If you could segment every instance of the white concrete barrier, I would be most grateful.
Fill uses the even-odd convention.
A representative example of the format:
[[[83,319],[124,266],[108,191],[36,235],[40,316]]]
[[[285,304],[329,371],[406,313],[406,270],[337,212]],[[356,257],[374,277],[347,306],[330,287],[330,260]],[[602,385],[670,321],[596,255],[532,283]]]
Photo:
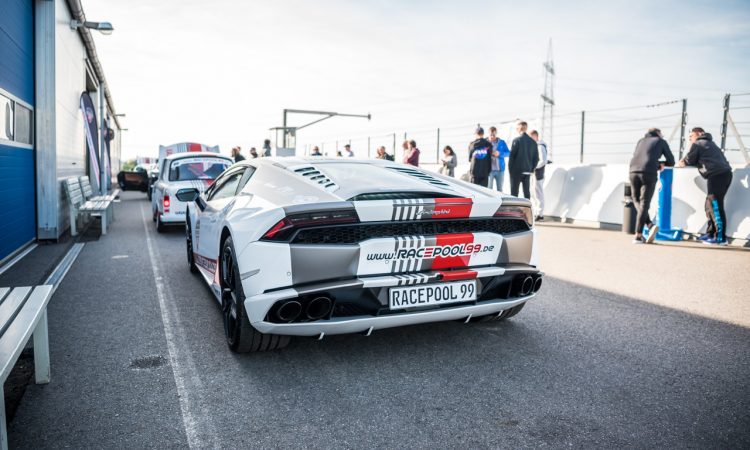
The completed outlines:
[[[624,186],[629,177],[629,164],[585,165],[562,165],[552,164],[547,167],[545,179],[545,206],[544,215],[559,218],[565,221],[618,225],[622,225]],[[674,168],[672,207],[672,227],[692,233],[699,233],[705,230],[706,218],[705,212],[706,182],[695,168]],[[750,167],[734,166],[733,180],[725,200],[725,209],[727,213],[727,235],[733,238],[750,240]],[[651,216],[656,216],[659,184],[652,203]],[[456,170],[456,177],[468,172],[468,164],[460,164]],[[509,180],[506,172],[504,192],[509,193]],[[429,170],[437,170],[439,166],[430,164],[422,166]]]

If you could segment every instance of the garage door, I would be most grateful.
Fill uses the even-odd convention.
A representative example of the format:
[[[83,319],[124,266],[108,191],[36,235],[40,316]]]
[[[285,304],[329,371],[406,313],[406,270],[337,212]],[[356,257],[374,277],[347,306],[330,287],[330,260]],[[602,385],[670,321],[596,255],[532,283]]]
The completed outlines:
[[[33,28],[33,0],[2,0],[2,13],[0,17],[0,238],[0,261],[35,238],[36,234],[35,205],[35,181],[33,135],[34,77]]]

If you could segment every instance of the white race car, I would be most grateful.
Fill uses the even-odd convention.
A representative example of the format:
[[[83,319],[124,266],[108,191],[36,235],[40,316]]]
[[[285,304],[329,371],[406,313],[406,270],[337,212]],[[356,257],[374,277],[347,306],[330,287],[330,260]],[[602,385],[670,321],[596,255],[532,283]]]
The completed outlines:
[[[222,307],[227,343],[236,352],[271,350],[285,346],[292,336],[322,336],[349,333],[371,333],[375,330],[405,325],[450,320],[499,320],[514,316],[541,287],[530,202],[413,167],[380,160],[267,158],[243,161],[226,170],[204,194],[193,188],[181,189],[176,196],[189,203],[186,224],[187,258],[190,269],[202,275]]]
[[[226,169],[233,164],[233,159],[210,152],[190,152],[173,154],[163,159],[160,165],[159,175],[152,188],[152,207],[153,219],[159,232],[163,231],[165,226],[169,224],[182,224],[185,220],[186,204],[178,200],[174,195],[180,188],[194,188],[202,193]]]

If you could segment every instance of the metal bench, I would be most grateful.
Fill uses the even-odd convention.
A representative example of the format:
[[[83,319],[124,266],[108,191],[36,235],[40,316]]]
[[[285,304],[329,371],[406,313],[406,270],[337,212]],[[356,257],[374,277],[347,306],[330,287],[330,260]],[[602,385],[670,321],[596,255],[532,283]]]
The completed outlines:
[[[92,187],[88,176],[79,176],[79,181],[84,199],[87,201],[109,201],[113,204],[118,195],[119,195],[120,191],[119,189],[115,189],[112,194],[106,195],[94,196]],[[114,206],[112,205],[109,211],[109,222],[112,222],[114,219]]]
[[[110,209],[113,201],[109,200],[85,201],[78,177],[70,177],[65,180],[64,184],[68,199],[70,215],[71,231],[71,236],[77,236],[77,220],[79,216],[100,216],[102,223],[102,234],[106,236],[108,219],[110,215]]]
[[[30,337],[33,335],[35,380],[37,384],[45,384],[50,382],[50,370],[49,347],[47,320],[47,306],[53,290],[53,286],[48,285],[33,287],[0,288],[0,366],[3,386]],[[0,443],[2,449],[8,449],[4,396],[0,396],[0,431],[2,435]]]

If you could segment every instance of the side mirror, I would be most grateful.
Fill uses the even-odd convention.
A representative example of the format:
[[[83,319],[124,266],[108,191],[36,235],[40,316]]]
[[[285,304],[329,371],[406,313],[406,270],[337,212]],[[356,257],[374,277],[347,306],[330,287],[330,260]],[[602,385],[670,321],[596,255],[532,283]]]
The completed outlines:
[[[197,189],[193,188],[184,188],[177,191],[176,196],[180,201],[185,202],[191,202],[195,201],[200,195]]]

